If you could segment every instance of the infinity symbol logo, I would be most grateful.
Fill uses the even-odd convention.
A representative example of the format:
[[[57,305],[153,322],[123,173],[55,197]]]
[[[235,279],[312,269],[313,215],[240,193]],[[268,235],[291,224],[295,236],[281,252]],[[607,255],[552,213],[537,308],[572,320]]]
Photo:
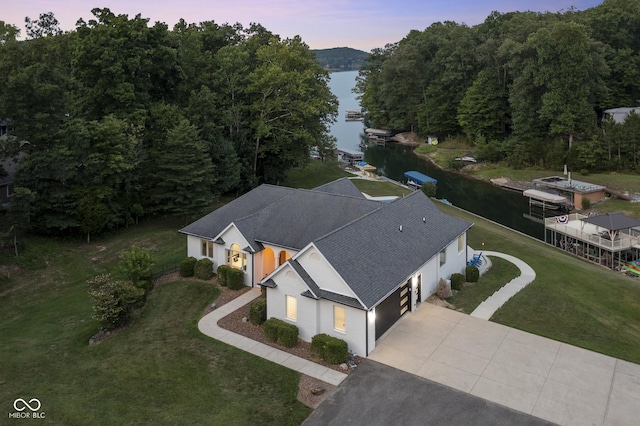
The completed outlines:
[[[27,408],[32,411],[37,411],[41,408],[41,404],[39,400],[40,399],[34,398],[30,399],[28,402],[21,398],[19,398],[14,401],[14,409],[19,412],[23,411]],[[19,403],[22,403],[22,408],[17,408],[19,407]],[[34,403],[33,407],[29,404]]]

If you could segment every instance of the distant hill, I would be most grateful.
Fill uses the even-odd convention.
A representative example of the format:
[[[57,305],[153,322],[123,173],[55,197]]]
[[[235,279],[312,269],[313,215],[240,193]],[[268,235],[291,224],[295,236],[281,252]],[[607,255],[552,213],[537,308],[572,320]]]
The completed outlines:
[[[310,50],[316,54],[316,61],[323,67],[331,71],[345,71],[358,70],[364,64],[364,60],[370,53],[355,49],[346,47],[339,47],[337,48]]]

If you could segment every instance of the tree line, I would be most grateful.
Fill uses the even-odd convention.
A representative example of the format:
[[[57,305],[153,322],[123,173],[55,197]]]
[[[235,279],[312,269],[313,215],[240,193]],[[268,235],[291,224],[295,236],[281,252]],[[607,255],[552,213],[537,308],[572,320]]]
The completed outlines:
[[[364,111],[372,125],[442,137],[464,137],[476,146],[476,155],[481,159],[494,162],[506,160],[513,167],[535,166],[560,169],[565,163],[575,170],[609,170],[640,171],[640,115],[630,115],[626,122],[616,124],[602,113],[607,109],[621,107],[640,107],[640,2],[636,0],[605,0],[599,6],[583,11],[572,9],[559,13],[516,12],[506,13],[492,12],[482,24],[471,27],[453,22],[438,22],[421,31],[414,30],[397,43],[373,50],[360,72],[356,89]]]
[[[12,123],[8,138],[1,141],[0,158],[21,155],[12,201],[0,233],[24,228],[37,233],[62,234],[81,232],[88,235],[135,223],[140,217],[158,214],[197,215],[223,193],[244,192],[262,182],[278,183],[288,169],[306,163],[312,146],[331,146],[334,142],[328,135],[328,125],[335,119],[338,102],[328,88],[329,73],[315,62],[315,56],[300,38],[282,39],[257,23],[245,27],[208,21],[193,25],[181,20],[171,29],[163,23],[150,24],[148,19],[115,14],[106,8],[92,10],[93,20],[77,22],[75,30],[62,33],[52,13],[41,14],[37,20],[26,19],[26,41],[18,41],[18,27],[0,21],[0,116]]]

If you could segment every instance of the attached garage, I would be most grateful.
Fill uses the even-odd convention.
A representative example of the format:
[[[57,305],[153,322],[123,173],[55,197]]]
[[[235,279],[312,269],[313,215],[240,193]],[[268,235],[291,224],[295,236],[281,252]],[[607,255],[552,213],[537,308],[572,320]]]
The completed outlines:
[[[375,339],[377,340],[399,319],[407,312],[410,311],[411,303],[411,294],[410,279],[400,286],[397,290],[376,306]]]

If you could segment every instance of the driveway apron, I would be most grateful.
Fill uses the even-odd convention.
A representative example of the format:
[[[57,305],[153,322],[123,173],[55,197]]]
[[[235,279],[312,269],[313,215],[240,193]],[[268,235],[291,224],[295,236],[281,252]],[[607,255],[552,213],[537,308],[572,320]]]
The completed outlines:
[[[621,360],[494,323],[424,302],[418,310],[404,316],[379,340],[369,359],[545,420],[564,425],[637,425],[640,417],[640,365]]]

